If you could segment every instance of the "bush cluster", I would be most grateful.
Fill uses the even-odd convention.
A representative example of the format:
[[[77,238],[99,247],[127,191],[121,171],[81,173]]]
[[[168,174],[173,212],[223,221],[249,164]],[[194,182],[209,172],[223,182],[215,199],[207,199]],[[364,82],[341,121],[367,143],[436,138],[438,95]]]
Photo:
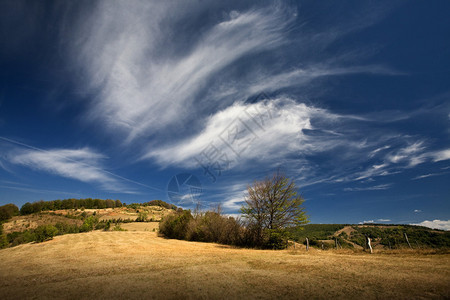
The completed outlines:
[[[59,234],[64,234],[58,230],[58,224],[54,226],[49,224],[46,225],[42,225],[32,230],[27,230],[23,232],[15,232],[7,234],[7,245],[14,246],[25,243],[34,242],[41,242],[52,239],[55,236]]]
[[[255,232],[241,220],[221,215],[219,211],[209,211],[192,214],[190,210],[183,210],[167,216],[161,220],[159,232],[169,238],[181,239],[190,241],[213,242],[230,245],[248,247],[253,247],[269,249],[283,249],[287,247],[287,241],[288,237],[286,231],[276,230],[265,230],[263,241],[257,241]]]
[[[109,230],[112,220],[104,221],[99,221],[98,217],[90,216],[84,220],[83,224],[79,226],[66,223],[57,223],[54,225],[49,224],[38,226],[37,228],[28,230],[21,232],[14,232],[10,233],[6,236],[0,233],[0,248],[4,248],[10,246],[14,246],[25,243],[34,242],[42,242],[53,238],[54,236],[74,233],[87,232],[100,229]]]

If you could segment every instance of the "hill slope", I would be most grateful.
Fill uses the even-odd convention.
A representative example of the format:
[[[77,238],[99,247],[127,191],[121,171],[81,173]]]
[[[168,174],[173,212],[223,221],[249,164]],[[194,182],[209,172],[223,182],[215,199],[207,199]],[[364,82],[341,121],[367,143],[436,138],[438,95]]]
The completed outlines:
[[[408,237],[411,247],[415,249],[432,248],[450,248],[450,232],[446,231],[432,229],[424,227],[408,225],[380,225],[376,224],[370,225],[366,224],[362,225],[334,224],[310,224],[290,229],[290,233],[295,241],[302,243],[308,238],[312,246],[320,247],[324,246],[325,249],[336,247],[336,242],[343,247],[359,249],[366,247],[366,237],[372,238],[372,246],[376,249],[396,249],[409,248],[405,235]]]
[[[38,244],[26,244],[11,248],[0,250],[0,299],[48,298],[162,298],[167,299],[186,298],[190,299],[207,298],[289,299],[308,298],[403,298],[408,299],[420,297],[431,298],[445,298],[450,296],[447,284],[450,277],[450,256],[437,254],[428,256],[406,255],[385,255],[351,254],[333,251],[269,251],[237,249],[215,244],[190,242],[160,238],[153,232],[95,232],[56,236],[54,240]]]

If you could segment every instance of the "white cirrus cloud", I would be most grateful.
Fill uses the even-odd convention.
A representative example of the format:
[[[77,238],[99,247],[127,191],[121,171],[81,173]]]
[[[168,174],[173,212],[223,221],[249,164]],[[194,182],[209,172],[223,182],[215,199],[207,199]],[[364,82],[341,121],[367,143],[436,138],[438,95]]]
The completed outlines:
[[[393,184],[383,184],[379,185],[364,187],[354,187],[344,188],[344,191],[372,191],[381,190],[385,190],[389,189],[392,185]]]
[[[436,219],[431,221],[426,220],[422,222],[413,224],[410,225],[414,225],[428,227],[434,229],[439,229],[449,231],[450,229],[450,220],[440,220]]]
[[[116,177],[120,177],[103,169],[101,161],[107,158],[103,155],[95,152],[88,148],[83,148],[79,149],[64,149],[42,150],[33,150],[15,151],[11,154],[9,159],[11,163],[17,164],[56,175],[96,185],[103,189],[118,192],[129,193]]]
[[[446,160],[450,160],[450,149],[444,149],[446,150],[437,151],[432,153],[431,156],[433,157],[433,161],[436,162]]]
[[[175,9],[181,3],[163,2],[139,2],[101,1],[88,20],[84,20],[74,34],[81,45],[80,54],[76,54],[76,64],[80,66],[87,76],[89,88],[100,92],[93,106],[92,117],[101,116],[106,125],[115,129],[122,129],[131,141],[142,134],[152,133],[176,121],[196,99],[196,95],[208,82],[211,77],[234,61],[247,55],[281,46],[285,41],[284,36],[286,28],[295,15],[280,6],[248,10],[244,12],[232,11],[224,18],[197,35],[195,39],[184,45],[185,50],[166,49],[165,41],[168,35],[175,35],[177,30],[176,23],[184,17],[179,9]],[[196,6],[185,6],[183,13],[194,10]],[[171,23],[165,16],[171,15]]]
[[[213,115],[209,118],[203,131],[194,136],[171,145],[150,149],[144,157],[155,159],[161,166],[180,165],[187,167],[199,166],[196,161],[206,159],[212,155],[223,155],[230,161],[232,167],[238,162],[244,164],[252,160],[266,161],[280,159],[293,152],[305,155],[329,150],[346,142],[351,145],[350,141],[342,139],[340,135],[330,130],[324,130],[316,128],[311,124],[314,122],[323,127],[328,127],[345,117],[333,114],[323,109],[316,108],[302,103],[299,104],[289,98],[281,98],[272,100],[250,104],[246,103],[237,103]],[[314,134],[305,133],[305,131],[314,132]],[[323,139],[325,134],[328,139]]]

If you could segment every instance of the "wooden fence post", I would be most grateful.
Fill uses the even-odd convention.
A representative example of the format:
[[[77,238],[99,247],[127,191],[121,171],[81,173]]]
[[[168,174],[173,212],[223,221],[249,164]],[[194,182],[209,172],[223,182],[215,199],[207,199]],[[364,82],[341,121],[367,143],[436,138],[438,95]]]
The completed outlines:
[[[405,231],[404,236],[405,238],[407,243],[411,249],[412,249],[411,245],[408,239],[406,232]]]
[[[324,245],[322,240],[321,245],[322,250],[324,250]]]
[[[306,251],[309,251],[309,241],[307,237],[306,238]]]

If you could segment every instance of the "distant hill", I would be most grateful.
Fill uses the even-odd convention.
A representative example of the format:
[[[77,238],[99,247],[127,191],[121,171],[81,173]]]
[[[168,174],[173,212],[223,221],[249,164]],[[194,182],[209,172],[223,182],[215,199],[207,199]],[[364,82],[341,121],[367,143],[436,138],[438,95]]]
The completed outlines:
[[[177,207],[160,200],[155,200],[145,203],[135,203],[128,205],[124,205],[119,201],[95,199],[72,199],[49,201],[42,201],[31,203],[25,203],[19,211],[16,206],[7,205],[4,210],[4,216],[0,223],[0,249],[7,247],[35,241],[41,241],[53,238],[56,235],[84,232],[95,230],[126,230],[125,228],[121,228],[121,224],[133,222],[159,222],[164,216],[174,213]],[[111,206],[107,208],[104,206]]]
[[[372,246],[376,249],[397,249],[410,247],[407,242],[405,237],[405,233],[412,248],[416,249],[421,248],[450,248],[450,232],[441,230],[432,229],[425,227],[409,225],[363,224],[365,225],[338,224],[310,224],[291,228],[288,230],[294,240],[300,243],[304,243],[307,237],[311,246],[325,249],[338,247],[347,248],[356,248],[361,249],[366,247],[366,237],[372,238]]]

